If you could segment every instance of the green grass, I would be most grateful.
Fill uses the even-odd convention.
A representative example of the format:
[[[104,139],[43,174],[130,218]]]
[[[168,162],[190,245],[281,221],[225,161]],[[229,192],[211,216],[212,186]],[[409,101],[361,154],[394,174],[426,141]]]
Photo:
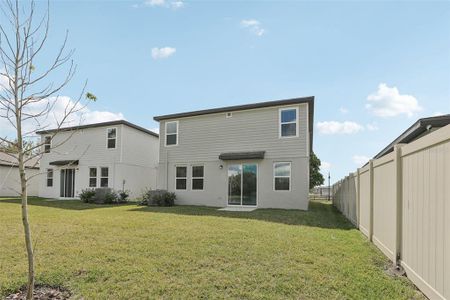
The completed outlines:
[[[391,278],[384,270],[389,261],[330,205],[323,202],[311,202],[309,212],[289,210],[258,210],[250,213],[222,212],[206,207],[182,207],[160,208],[138,207],[134,205],[101,206],[72,201],[59,201],[32,199],[30,203],[30,217],[36,245],[36,268],[37,282],[68,287],[78,296],[87,299],[144,299],[148,298],[181,299],[191,298],[312,299],[422,299],[421,295],[406,278]],[[26,279],[26,258],[22,233],[19,201],[15,199],[0,199],[0,298],[22,286]]]

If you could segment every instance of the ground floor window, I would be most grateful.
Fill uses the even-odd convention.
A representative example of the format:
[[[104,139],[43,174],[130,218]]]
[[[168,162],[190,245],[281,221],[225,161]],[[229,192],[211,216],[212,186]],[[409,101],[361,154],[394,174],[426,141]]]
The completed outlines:
[[[47,169],[47,187],[52,187],[53,185],[53,169]]]
[[[176,187],[175,185],[176,190],[186,190],[187,188],[187,166],[177,166],[176,169],[176,176],[175,181]]]
[[[97,168],[95,167],[93,168],[89,168],[89,187],[97,187]]]
[[[289,162],[278,162],[274,163],[274,190],[277,191],[290,191],[291,187],[291,163]]]
[[[192,166],[192,190],[203,190],[204,188],[204,166],[202,165],[200,166]]]
[[[109,185],[109,168],[107,167],[101,167],[101,171],[100,185],[102,187],[108,187]]]

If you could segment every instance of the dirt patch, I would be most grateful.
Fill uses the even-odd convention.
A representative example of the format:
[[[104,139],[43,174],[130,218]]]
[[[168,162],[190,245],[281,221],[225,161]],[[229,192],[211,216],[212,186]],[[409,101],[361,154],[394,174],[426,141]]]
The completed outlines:
[[[62,287],[56,287],[44,285],[36,285],[33,294],[33,300],[64,300],[69,299],[71,295],[70,291]],[[6,300],[26,300],[26,287],[22,287],[17,293],[11,294],[4,299]]]

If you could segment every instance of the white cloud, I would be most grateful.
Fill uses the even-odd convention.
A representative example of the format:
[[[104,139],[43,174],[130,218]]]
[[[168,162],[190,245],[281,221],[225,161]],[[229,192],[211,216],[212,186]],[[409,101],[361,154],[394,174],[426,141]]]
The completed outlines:
[[[7,76],[3,75],[0,74],[0,91],[4,90],[4,89],[8,88],[9,84],[9,80]],[[0,73],[4,73],[5,71],[4,69],[0,69]]]
[[[399,93],[397,87],[388,87],[386,83],[382,83],[378,85],[378,89],[375,93],[371,94],[367,97],[368,104],[366,104],[366,108],[374,114],[374,115],[382,117],[392,117],[404,114],[411,117],[416,113],[422,110],[422,108],[415,97],[411,95],[403,95]]]
[[[153,59],[157,60],[159,59],[163,59],[167,58],[171,56],[176,53],[176,48],[168,47],[164,47],[160,48],[154,47],[156,48],[152,48],[152,52],[151,54]]]
[[[240,23],[242,27],[246,28],[253,34],[257,35],[258,36],[262,36],[265,32],[265,28],[264,30],[261,26],[261,24],[258,20],[252,19],[245,19],[240,22]]]
[[[171,2],[171,7],[174,9],[178,9],[184,7],[184,2],[180,1],[175,1]]]
[[[79,103],[78,104],[69,97],[65,96],[58,97],[52,97],[45,101],[40,102],[28,105],[23,111],[30,114],[37,114],[46,108],[47,104],[53,105],[51,112],[45,117],[41,117],[36,120],[30,119],[23,122],[23,132],[33,132],[44,129],[49,129],[57,127],[57,124],[61,122],[66,114],[68,108],[74,108],[74,113],[69,116],[64,122],[62,127],[73,126],[77,125],[95,123],[125,119],[123,114],[105,111],[92,110]],[[0,136],[15,136],[14,128],[4,120],[0,122]]]
[[[162,0],[147,0],[142,3],[142,6],[151,7],[163,7],[167,8],[178,9],[184,7],[184,2],[181,0],[170,1]],[[135,8],[137,8],[141,5],[135,4],[132,6]]]
[[[326,121],[322,122],[317,122],[317,127],[320,133],[325,134],[352,134],[357,133],[364,130],[363,126],[355,122],[349,121],[340,122],[334,121]]]
[[[144,5],[149,6],[165,6],[166,4],[165,0],[146,0],[145,2],[144,0]]]
[[[361,166],[362,166],[368,162],[371,158],[363,155],[354,155],[352,158],[353,161],[356,165]]]
[[[332,167],[331,163],[324,161],[322,161],[321,164],[320,169],[322,173],[328,173],[326,172],[330,171],[331,167]]]
[[[379,128],[377,124],[375,123],[370,123],[366,125],[367,130],[372,131],[377,131]]]
[[[157,128],[149,128],[149,130],[158,134],[159,134],[159,127],[155,127]]]
[[[339,110],[342,114],[346,114],[350,111],[348,109],[344,107],[340,107]]]

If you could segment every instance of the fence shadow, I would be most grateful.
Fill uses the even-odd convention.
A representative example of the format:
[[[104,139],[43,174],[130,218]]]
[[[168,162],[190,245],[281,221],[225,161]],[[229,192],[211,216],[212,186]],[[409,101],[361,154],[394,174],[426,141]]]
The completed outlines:
[[[131,205],[129,204],[116,204],[112,205],[104,204],[96,204],[84,203],[80,200],[63,200],[51,199],[35,197],[28,197],[28,204],[31,206],[39,206],[43,207],[56,208],[68,210],[80,210],[78,211],[95,209],[122,206]],[[6,197],[4,198],[0,198],[0,204],[5,203],[21,204],[21,199],[12,197]]]
[[[194,216],[210,216],[228,218],[246,219],[263,221],[291,225],[348,230],[355,228],[339,211],[328,202],[324,201],[311,201],[309,207],[309,211],[277,209],[258,209],[251,212],[243,212],[219,211],[217,207],[193,206],[156,207],[147,207],[147,206],[130,209],[130,211],[134,211],[152,213],[163,213],[179,215]]]

